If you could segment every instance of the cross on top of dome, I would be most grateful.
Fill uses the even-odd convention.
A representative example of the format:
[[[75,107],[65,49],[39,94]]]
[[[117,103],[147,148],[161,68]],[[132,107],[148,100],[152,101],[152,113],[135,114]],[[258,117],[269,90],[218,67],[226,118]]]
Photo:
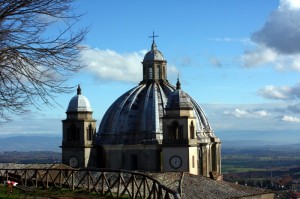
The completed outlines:
[[[155,37],[159,37],[159,35],[155,35],[155,34],[154,30],[152,36],[149,36],[149,38],[153,38],[153,43],[155,43]]]
[[[148,37],[153,39],[153,40],[151,48],[151,50],[157,50],[157,47],[155,43],[155,37],[159,37],[159,35],[155,35],[155,34],[154,30],[152,36],[150,36]]]
[[[151,50],[147,52],[144,58],[144,61],[165,61],[163,56],[162,54],[157,48],[155,41],[155,37],[158,37],[158,35],[155,35],[154,30],[152,36],[150,36],[148,37],[153,39],[151,47]]]

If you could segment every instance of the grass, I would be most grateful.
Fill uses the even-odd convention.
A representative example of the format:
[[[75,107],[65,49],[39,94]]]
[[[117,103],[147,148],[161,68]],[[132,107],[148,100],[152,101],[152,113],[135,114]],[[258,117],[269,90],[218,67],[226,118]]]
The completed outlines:
[[[36,197],[34,196],[38,196],[40,198],[45,198],[45,199],[50,197],[53,198],[66,199],[66,198],[70,199],[74,198],[79,199],[100,199],[109,198],[107,197],[102,197],[97,194],[97,193],[93,192],[89,192],[85,190],[78,189],[73,191],[65,188],[51,188],[47,189],[37,188],[34,193],[27,193],[27,197],[25,198],[31,199]],[[2,184],[0,184],[0,199],[13,199],[24,198],[25,194],[25,193],[15,188],[13,188],[13,192],[11,194],[7,193],[7,187],[6,187]]]

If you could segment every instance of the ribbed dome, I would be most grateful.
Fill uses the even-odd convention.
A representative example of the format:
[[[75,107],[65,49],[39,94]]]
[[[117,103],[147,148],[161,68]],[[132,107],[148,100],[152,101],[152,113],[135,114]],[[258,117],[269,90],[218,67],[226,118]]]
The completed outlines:
[[[153,42],[151,48],[151,50],[147,52],[145,56],[143,61],[145,62],[146,61],[164,61],[164,58],[162,53],[158,50],[157,51],[157,47],[154,41]]]
[[[174,94],[175,87],[166,82],[161,83],[141,84],[128,91],[118,98],[110,107],[105,114],[101,122],[98,133],[99,137],[99,142],[113,144],[120,143],[129,144],[133,143],[154,142],[159,143],[162,139],[162,121],[169,96]],[[196,126],[196,130],[199,137],[209,138],[212,131],[205,115],[203,111],[197,103],[185,93],[190,102],[197,122]]]
[[[193,106],[192,105],[190,98],[181,88],[179,80],[179,78],[176,85],[176,90],[171,93],[168,98],[168,102],[166,108],[169,109],[192,109]]]
[[[89,101],[86,97],[81,94],[81,90],[80,86],[78,86],[77,91],[77,95],[72,98],[69,103],[68,107],[67,112],[92,112],[92,109]]]
[[[193,98],[192,98],[181,89],[179,79],[176,86],[176,87],[170,84],[166,78],[167,63],[162,54],[158,49],[153,38],[153,40],[150,51],[146,54],[142,63],[143,65],[143,81],[137,86],[126,92],[115,101],[106,112],[102,119],[98,132],[98,142],[104,144],[117,144],[156,143],[161,143],[163,138],[163,118],[165,114],[166,108],[172,108],[176,107],[183,108],[192,109],[196,118],[196,132],[200,142],[210,142],[212,138],[216,138],[211,128],[203,111]]]

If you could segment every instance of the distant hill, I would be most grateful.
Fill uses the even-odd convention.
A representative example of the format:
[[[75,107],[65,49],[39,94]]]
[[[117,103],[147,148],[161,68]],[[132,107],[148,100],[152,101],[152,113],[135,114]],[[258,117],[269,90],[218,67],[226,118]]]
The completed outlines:
[[[59,146],[61,145],[62,139],[60,136],[49,136],[37,135],[39,136],[33,135],[28,135],[26,136],[16,136],[12,137],[0,138],[0,151],[24,151],[22,152],[29,151],[46,151],[61,152],[61,148]]]
[[[279,131],[267,131],[247,130],[218,130],[220,131],[215,131],[215,135],[221,139],[222,145],[227,147],[234,146],[258,146],[275,145],[279,146],[280,145],[288,145],[300,143],[300,132],[297,130],[283,131],[277,130]]]
[[[216,136],[220,138],[222,143],[222,148],[244,148],[273,146],[276,147],[280,146],[282,149],[287,147],[296,149],[300,149],[300,132],[296,131],[289,131],[288,133],[284,131],[239,131],[215,131]],[[62,140],[61,136],[57,135],[53,136],[47,135],[17,135],[13,137],[0,137],[0,151],[18,151],[22,152],[35,151],[45,151],[62,152],[60,147]]]
[[[275,143],[270,141],[252,140],[223,140],[221,139],[222,144],[222,148],[245,148],[252,147],[250,148],[257,147],[274,146],[280,146],[280,144],[279,143]]]

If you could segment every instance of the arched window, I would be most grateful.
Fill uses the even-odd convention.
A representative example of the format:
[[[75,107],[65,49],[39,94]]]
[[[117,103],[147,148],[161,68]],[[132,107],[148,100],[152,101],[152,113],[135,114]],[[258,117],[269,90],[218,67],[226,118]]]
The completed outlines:
[[[164,64],[161,71],[162,73],[162,79],[166,79],[166,76],[165,67]]]
[[[70,132],[69,130],[68,133],[71,134],[67,136],[70,138],[70,141],[79,141],[79,129],[78,127],[77,129],[75,124],[72,124],[70,128]]]
[[[89,124],[88,128],[87,129],[87,140],[90,141],[92,140],[93,134],[93,129],[92,124]]]
[[[149,79],[153,79],[153,70],[152,66],[149,66]]]
[[[190,139],[195,139],[195,130],[194,126],[193,121],[191,121],[190,128]]]
[[[160,79],[161,68],[160,65],[157,65],[156,67],[156,71],[155,75],[156,75],[155,79]]]
[[[182,125],[181,127],[177,121],[173,121],[175,122],[172,122],[171,133],[171,139],[178,140],[183,138],[183,132]]]

